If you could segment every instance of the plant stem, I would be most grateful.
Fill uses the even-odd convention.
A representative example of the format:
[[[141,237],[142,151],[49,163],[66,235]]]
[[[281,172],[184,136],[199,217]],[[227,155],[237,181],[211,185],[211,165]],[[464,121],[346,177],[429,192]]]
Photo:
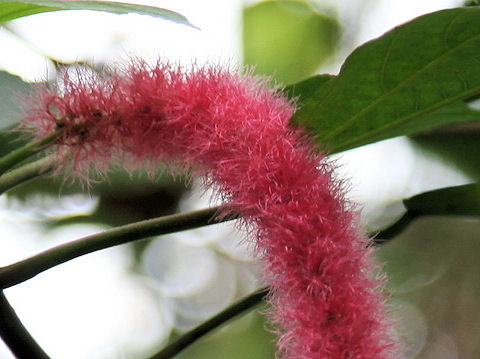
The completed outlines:
[[[14,150],[5,156],[0,159],[0,176],[13,167],[22,161],[46,148],[46,144],[47,145],[51,143],[57,138],[58,134],[57,131],[51,135],[45,137],[37,141],[33,142]]]
[[[77,240],[60,245],[13,264],[0,268],[0,288],[4,289],[25,281],[50,268],[78,257],[92,252],[149,237],[181,231],[232,220],[238,217],[233,215],[216,218],[216,215],[219,213],[220,207],[214,207],[182,214],[176,214],[138,222],[118,227],[96,234],[84,237]]]
[[[6,173],[0,177],[0,195],[17,186],[21,184],[48,172],[52,169],[53,165],[52,159],[47,157],[25,165],[13,170]]]
[[[168,359],[172,358],[184,349],[203,336],[236,316],[241,314],[257,305],[267,296],[269,290],[268,288],[264,288],[244,298],[193,329],[184,334],[157,353],[150,357],[149,359]]]
[[[38,344],[23,325],[8,301],[3,291],[0,291],[0,336],[13,354],[18,359],[50,359],[49,357]]]

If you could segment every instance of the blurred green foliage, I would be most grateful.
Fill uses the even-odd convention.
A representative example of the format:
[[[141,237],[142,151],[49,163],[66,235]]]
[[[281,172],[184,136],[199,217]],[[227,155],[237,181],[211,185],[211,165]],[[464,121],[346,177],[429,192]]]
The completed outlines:
[[[0,71],[0,130],[3,130],[17,122],[16,117],[20,110],[20,105],[18,100],[31,89],[31,85],[25,82],[19,77],[4,71]],[[0,146],[4,146],[7,141],[0,138]],[[0,149],[0,153],[3,153],[1,147]]]
[[[275,336],[271,333],[265,330],[265,316],[258,314],[266,309],[262,307],[253,312],[233,321],[224,327],[217,330],[194,344],[183,352],[178,355],[178,359],[205,359],[218,358],[241,359],[251,358],[260,359],[274,359],[276,350],[275,345]]]
[[[416,221],[403,233],[376,252],[383,263],[390,283],[389,288],[393,296],[393,305],[398,308],[394,316],[398,322],[410,354],[409,358],[421,359],[446,358],[477,359],[480,354],[480,343],[477,336],[480,331],[480,272],[478,263],[480,224],[477,217],[426,217]],[[408,316],[405,308],[417,310]]]
[[[87,186],[83,184],[49,176],[42,176],[10,191],[7,196],[13,196],[18,199],[26,199],[33,194],[47,194],[55,196],[59,194],[64,195],[87,192],[92,195],[99,197],[99,204],[95,212],[88,216],[83,216],[76,218],[67,218],[47,223],[51,226],[63,225],[75,222],[104,223],[112,226],[116,226],[173,213],[176,211],[178,201],[182,195],[188,188],[185,177],[174,177],[165,169],[153,178],[146,173],[141,171],[130,174],[121,169],[112,169],[109,173],[108,180],[102,179]]]
[[[253,65],[256,73],[260,74],[273,75],[276,80],[286,85],[303,79],[314,74],[321,64],[333,54],[339,38],[339,24],[334,18],[321,13],[314,9],[305,1],[294,1],[283,0],[279,1],[264,1],[245,8],[243,12],[243,46],[244,64]]]

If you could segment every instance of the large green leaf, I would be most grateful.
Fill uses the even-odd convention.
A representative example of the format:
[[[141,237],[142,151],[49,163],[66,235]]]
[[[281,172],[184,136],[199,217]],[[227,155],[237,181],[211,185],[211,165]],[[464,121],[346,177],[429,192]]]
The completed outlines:
[[[308,99],[314,95],[316,91],[328,81],[335,77],[335,76],[327,74],[322,74],[311,77],[299,82],[285,87],[284,92],[288,97],[293,98],[297,98],[300,104],[305,103],[309,100]]]
[[[475,109],[469,106],[468,103],[461,101],[448,106],[443,107],[437,110],[422,117],[422,121],[429,123],[436,124],[440,125],[459,122],[459,118],[463,121],[475,122],[480,120],[480,110]],[[479,121],[476,127],[480,125]],[[461,126],[457,124],[455,127]]]
[[[480,215],[480,185],[479,183],[465,185],[445,188],[423,193],[410,198],[403,201],[407,210],[416,215],[469,215],[476,216]]]
[[[39,13],[63,10],[89,10],[109,12],[119,14],[134,13],[159,17],[163,19],[173,21],[177,23],[186,25],[193,26],[183,15],[166,9],[151,6],[105,1],[40,1],[35,0],[27,1],[10,1],[0,0],[0,23],[26,16]]]
[[[314,9],[305,1],[293,0],[281,0],[279,1],[264,1],[245,8],[243,14],[243,48],[245,64],[253,65],[257,73],[262,74],[273,75],[276,80],[285,83],[292,83],[312,75],[318,68],[333,52],[339,36],[339,25],[335,19],[319,12]]]
[[[480,8],[471,7],[445,10],[423,16],[394,29],[383,36],[356,49],[346,60],[338,76],[321,85],[313,95],[308,97],[294,117],[293,122],[309,127],[320,142],[333,152],[343,150],[397,136],[414,134],[447,123],[463,121],[470,116],[443,116],[431,115],[442,107],[451,105],[480,93]]]

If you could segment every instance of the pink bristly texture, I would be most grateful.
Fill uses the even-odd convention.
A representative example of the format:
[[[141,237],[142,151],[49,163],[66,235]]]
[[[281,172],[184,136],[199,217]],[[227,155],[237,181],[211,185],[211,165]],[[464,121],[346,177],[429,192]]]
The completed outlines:
[[[356,212],[344,197],[342,183],[334,178],[334,166],[311,142],[303,131],[288,124],[296,106],[278,91],[268,89],[264,81],[254,77],[216,67],[185,69],[165,63],[149,66],[135,59],[121,69],[100,75],[76,75],[74,79],[66,75],[58,89],[41,89],[31,104],[21,128],[41,137],[60,129],[62,134],[54,148],[61,167],[75,177],[88,178],[92,170],[103,172],[114,164],[131,170],[144,167],[153,170],[160,160],[177,169],[188,169],[217,188],[224,202],[225,212],[232,211],[241,214],[252,235],[258,252],[265,260],[265,278],[271,288],[269,317],[278,335],[278,357],[286,359],[390,359],[399,357],[397,345],[392,338],[392,324],[387,317],[383,290],[384,280],[372,255],[369,242],[358,228]]]

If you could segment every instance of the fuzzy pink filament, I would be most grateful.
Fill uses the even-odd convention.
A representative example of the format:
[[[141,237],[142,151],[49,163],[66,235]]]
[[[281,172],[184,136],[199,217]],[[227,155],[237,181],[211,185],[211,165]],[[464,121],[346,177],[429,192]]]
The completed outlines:
[[[62,136],[54,147],[62,167],[69,167],[76,176],[87,178],[92,170],[104,172],[113,164],[133,169],[144,167],[152,169],[160,160],[177,168],[193,169],[194,174],[202,176],[219,190],[228,210],[240,213],[254,234],[256,246],[265,261],[265,274],[271,289],[271,306],[270,317],[279,335],[278,345],[280,358],[325,359],[381,359],[397,357],[391,334],[391,324],[386,318],[382,289],[384,280],[375,274],[378,269],[368,248],[368,241],[357,229],[355,213],[344,199],[341,184],[332,175],[333,167],[300,130],[289,125],[289,120],[295,110],[294,104],[277,91],[268,89],[261,80],[214,67],[186,71],[174,66],[160,63],[152,68],[136,60],[123,69],[96,76],[81,76],[76,81],[65,75],[59,91],[42,88],[30,106],[22,127],[40,138],[60,128]]]

